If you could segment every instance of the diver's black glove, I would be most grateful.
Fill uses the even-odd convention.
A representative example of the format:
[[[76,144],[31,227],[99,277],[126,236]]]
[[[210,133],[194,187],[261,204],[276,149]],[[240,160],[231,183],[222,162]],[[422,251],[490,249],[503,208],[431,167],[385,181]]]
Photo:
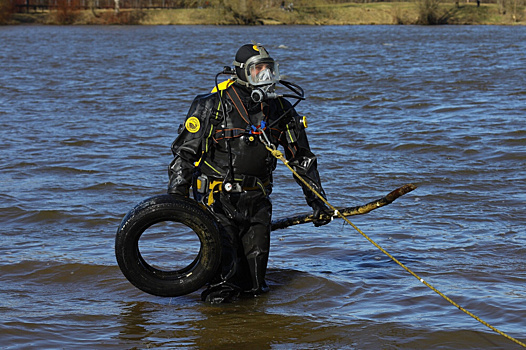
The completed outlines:
[[[319,199],[316,199],[315,201],[311,203],[311,207],[313,208],[313,218],[314,218],[313,222],[314,226],[319,227],[327,224],[331,222],[332,220],[332,216],[333,212]],[[324,216],[324,218],[320,217]]]

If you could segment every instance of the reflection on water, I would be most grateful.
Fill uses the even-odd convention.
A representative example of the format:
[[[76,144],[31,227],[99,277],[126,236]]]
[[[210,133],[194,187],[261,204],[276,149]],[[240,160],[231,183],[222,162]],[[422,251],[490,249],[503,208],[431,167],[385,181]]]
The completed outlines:
[[[198,255],[200,250],[200,244],[199,237],[189,228],[181,223],[169,222],[162,222],[151,226],[142,234],[139,240],[138,245],[139,250],[142,257],[148,264],[155,268],[165,271],[173,271],[182,269],[190,265]]]

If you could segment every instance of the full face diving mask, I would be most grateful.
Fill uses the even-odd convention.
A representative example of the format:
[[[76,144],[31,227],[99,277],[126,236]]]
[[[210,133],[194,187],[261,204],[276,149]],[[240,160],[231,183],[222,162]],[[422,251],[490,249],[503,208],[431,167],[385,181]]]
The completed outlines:
[[[216,75],[216,87],[219,91],[217,79],[220,74],[233,74],[238,83],[246,86],[252,90],[251,97],[254,102],[258,103],[268,99],[274,99],[281,97],[294,98],[298,100],[292,107],[293,109],[300,101],[305,99],[303,90],[300,86],[280,79],[279,66],[270,56],[264,47],[253,41],[252,51],[259,53],[249,56],[244,63],[241,58],[236,57],[232,64],[236,67],[233,71],[230,67],[224,67],[223,71]],[[292,94],[276,94],[275,89],[278,83],[282,84],[292,92]],[[242,48],[250,45],[245,45]]]
[[[278,64],[274,62],[274,60],[270,58],[260,58],[256,56],[252,56],[246,63],[245,72],[247,77],[248,83],[254,87],[270,85],[274,85],[279,82],[279,73]]]
[[[253,88],[251,95],[252,100],[257,103],[261,102],[268,99],[277,98],[275,91],[275,85],[280,81],[278,65],[272,58],[262,58],[255,56],[247,60],[245,70],[249,86]]]
[[[242,70],[242,73],[237,75],[238,82],[252,89],[252,97],[253,101],[258,102],[268,99],[277,98],[275,92],[275,86],[280,80],[278,65],[269,55],[265,48],[254,42],[253,50],[260,53],[250,57],[244,62],[239,62],[235,60],[233,63],[237,68]]]

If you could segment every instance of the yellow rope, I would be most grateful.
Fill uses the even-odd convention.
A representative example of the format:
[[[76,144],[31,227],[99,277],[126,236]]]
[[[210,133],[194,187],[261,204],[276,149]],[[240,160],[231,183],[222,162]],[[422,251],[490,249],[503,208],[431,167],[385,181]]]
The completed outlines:
[[[510,336],[491,325],[469,311],[465,309],[424,280],[385,250],[378,244],[369,237],[356,226],[346,217],[344,216],[322,196],[301,176],[288,164],[288,162],[280,151],[274,148],[267,146],[267,149],[271,152],[273,156],[282,161],[300,181],[304,184],[332,210],[340,217],[344,220],[365,238],[382,252],[425,285],[453,305],[465,313],[497,333],[514,342],[526,348],[526,344]]]

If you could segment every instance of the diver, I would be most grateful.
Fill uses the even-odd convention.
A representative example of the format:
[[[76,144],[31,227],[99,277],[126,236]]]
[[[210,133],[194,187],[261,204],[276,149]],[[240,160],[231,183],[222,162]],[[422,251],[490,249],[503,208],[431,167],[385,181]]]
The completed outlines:
[[[256,296],[269,291],[265,278],[269,254],[272,207],[270,198],[273,182],[272,174],[278,162],[269,150],[281,146],[290,165],[319,193],[325,198],[317,168],[317,157],[311,152],[305,130],[307,122],[296,113],[295,106],[304,98],[302,89],[297,85],[280,80],[278,65],[262,45],[254,43],[242,46],[236,53],[233,68],[226,66],[216,77],[216,87],[211,93],[197,96],[192,103],[184,123],[179,128],[179,134],[172,145],[173,160],[170,164],[168,193],[177,196],[189,196],[191,187],[193,197],[210,211],[220,225],[222,245],[221,265],[216,276],[201,294],[202,300],[211,303],[229,302],[243,296]],[[316,227],[327,224],[332,213],[320,199],[296,178],[297,183],[301,186],[307,203],[313,209]],[[278,95],[275,89],[279,82],[293,93],[286,95]],[[230,79],[218,85],[217,79],[220,74],[230,74]],[[287,98],[296,98],[293,105]]]

